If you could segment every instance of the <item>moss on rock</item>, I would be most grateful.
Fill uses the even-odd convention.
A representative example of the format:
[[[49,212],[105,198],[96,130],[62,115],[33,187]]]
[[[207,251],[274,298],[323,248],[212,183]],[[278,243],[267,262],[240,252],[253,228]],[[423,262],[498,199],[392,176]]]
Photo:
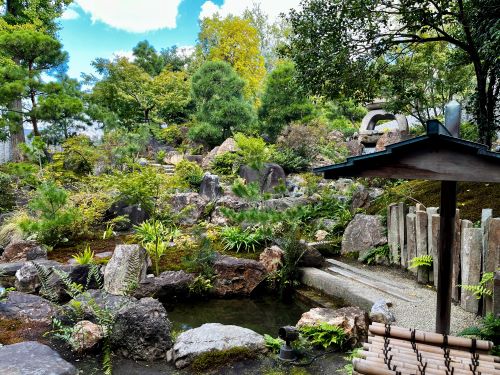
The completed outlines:
[[[247,348],[241,347],[237,347],[222,351],[212,351],[204,353],[194,359],[191,364],[191,369],[199,373],[218,368],[228,364],[229,363],[248,359],[252,359],[257,357],[257,353]]]

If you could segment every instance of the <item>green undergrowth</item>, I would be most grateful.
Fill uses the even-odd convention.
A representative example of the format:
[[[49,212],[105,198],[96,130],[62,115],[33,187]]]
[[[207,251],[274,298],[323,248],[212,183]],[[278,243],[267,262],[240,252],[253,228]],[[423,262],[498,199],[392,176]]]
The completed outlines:
[[[211,351],[203,354],[195,358],[191,364],[191,369],[198,373],[206,373],[207,370],[212,370],[226,365],[232,362],[256,358],[257,354],[246,348],[242,347],[236,347],[227,350],[221,351]]]
[[[428,207],[438,207],[440,203],[440,181],[419,181],[417,180],[404,182],[396,186],[386,189],[385,193],[366,211],[370,214],[385,213],[388,204],[398,202],[404,202],[413,206],[417,201]],[[461,212],[460,217],[476,222],[481,219],[481,210],[484,208],[492,208],[494,216],[500,215],[500,184],[486,183],[458,182],[457,207]]]

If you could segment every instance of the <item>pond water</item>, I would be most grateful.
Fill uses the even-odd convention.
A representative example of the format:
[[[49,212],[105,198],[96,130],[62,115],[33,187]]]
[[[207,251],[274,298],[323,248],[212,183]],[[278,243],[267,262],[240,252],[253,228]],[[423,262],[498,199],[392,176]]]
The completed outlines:
[[[168,316],[176,331],[183,331],[189,329],[198,327],[205,323],[219,323],[229,325],[235,325],[251,329],[261,334],[269,334],[275,337],[280,327],[287,325],[295,325],[300,318],[303,312],[307,311],[311,308],[300,301],[294,300],[290,303],[284,303],[278,297],[266,295],[254,298],[236,299],[213,299],[204,301],[177,303],[174,308],[168,311]]]

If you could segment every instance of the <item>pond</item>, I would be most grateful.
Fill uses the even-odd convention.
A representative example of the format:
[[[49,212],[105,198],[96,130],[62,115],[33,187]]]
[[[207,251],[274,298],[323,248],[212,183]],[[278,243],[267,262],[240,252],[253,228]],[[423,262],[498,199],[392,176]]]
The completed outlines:
[[[261,334],[269,334],[275,337],[280,327],[287,325],[295,325],[305,311],[309,311],[310,307],[300,301],[294,300],[289,303],[285,303],[275,296],[266,295],[253,298],[237,299],[213,299],[205,301],[178,303],[168,313],[169,320],[173,323],[173,326],[176,331],[183,331],[189,329],[198,327],[205,323],[219,323],[229,325],[235,325],[251,329]]]

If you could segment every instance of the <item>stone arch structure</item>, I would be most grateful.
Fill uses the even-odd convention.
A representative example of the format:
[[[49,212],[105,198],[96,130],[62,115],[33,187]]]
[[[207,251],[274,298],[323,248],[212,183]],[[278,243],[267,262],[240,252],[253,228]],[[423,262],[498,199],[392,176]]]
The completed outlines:
[[[409,132],[408,123],[405,115],[397,114],[393,114],[386,111],[382,109],[376,109],[368,112],[362,120],[360,128],[360,132],[371,131],[375,131],[375,128],[378,122],[384,120],[396,120],[398,125],[398,130],[402,132]]]

